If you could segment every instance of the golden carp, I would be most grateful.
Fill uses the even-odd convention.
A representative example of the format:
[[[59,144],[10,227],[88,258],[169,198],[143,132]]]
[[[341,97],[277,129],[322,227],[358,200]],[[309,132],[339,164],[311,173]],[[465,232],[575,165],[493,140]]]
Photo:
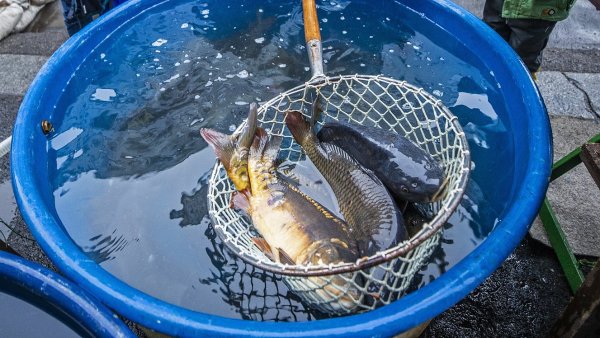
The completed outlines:
[[[230,180],[248,184],[236,184],[237,191],[232,194],[231,206],[242,210],[251,218],[254,227],[263,238],[254,238],[255,244],[268,256],[275,261],[285,264],[298,265],[326,265],[344,262],[354,262],[360,257],[356,243],[352,238],[347,224],[321,205],[284,180],[276,170],[276,159],[281,143],[281,137],[269,137],[264,129],[258,128],[246,159],[246,170],[233,166],[232,157],[243,153],[237,149],[230,150],[233,142],[225,142],[223,137],[212,137],[216,132],[209,130],[203,130],[202,134],[215,151],[219,159],[224,165]],[[360,302],[361,296],[352,279],[352,274],[316,277],[308,277],[306,282],[322,300],[334,309],[354,309]],[[243,163],[239,160],[236,165]]]

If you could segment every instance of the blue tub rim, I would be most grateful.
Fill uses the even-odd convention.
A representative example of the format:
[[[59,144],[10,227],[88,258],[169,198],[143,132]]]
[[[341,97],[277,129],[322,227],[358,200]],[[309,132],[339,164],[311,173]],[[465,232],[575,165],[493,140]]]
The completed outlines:
[[[109,309],[78,286],[52,271],[40,265],[4,251],[0,251],[0,276],[3,280],[32,294],[41,298],[67,314],[73,320],[97,337],[135,337],[132,331]]]
[[[130,0],[98,19],[67,41],[47,62],[30,87],[22,103],[14,127],[11,158],[11,176],[16,199],[23,216],[41,247],[64,274],[122,315],[150,329],[173,335],[189,336],[203,334],[223,336],[302,336],[310,337],[357,336],[389,336],[406,331],[438,315],[463,298],[497,269],[524,237],[537,212],[546,192],[551,165],[551,143],[549,122],[542,99],[526,68],[509,46],[480,20],[449,0],[404,0],[407,6],[417,12],[430,12],[439,21],[459,19],[452,28],[465,33],[465,40],[474,39],[481,43],[483,52],[490,54],[489,63],[513,71],[497,75],[504,78],[502,83],[512,83],[520,93],[525,110],[520,112],[527,118],[527,129],[521,132],[528,142],[530,154],[525,164],[523,182],[528,182],[517,189],[513,198],[516,202],[487,238],[461,261],[433,282],[391,304],[375,310],[350,316],[306,322],[286,323],[262,322],[233,319],[192,311],[160,300],[133,288],[110,274],[83,253],[54,218],[39,189],[35,169],[34,139],[41,138],[39,124],[40,117],[30,112],[39,107],[40,99],[56,80],[46,75],[68,68],[69,52],[102,40],[97,36],[111,28],[117,28],[125,20],[170,0]]]

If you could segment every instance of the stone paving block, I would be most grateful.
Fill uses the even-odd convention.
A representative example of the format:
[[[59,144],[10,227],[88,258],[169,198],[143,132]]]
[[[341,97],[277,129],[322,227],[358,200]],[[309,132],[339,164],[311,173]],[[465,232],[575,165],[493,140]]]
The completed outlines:
[[[590,29],[590,27],[600,27],[600,11],[597,11],[592,3],[587,0],[577,0],[567,19],[557,23],[550,37],[548,44],[548,48],[574,49],[583,49],[596,48],[600,47],[600,29]],[[453,2],[466,9],[477,17],[482,18],[485,0],[453,0]]]
[[[557,23],[551,35],[548,43],[548,47],[553,48],[565,48],[569,49],[592,48],[600,48],[600,30],[597,28],[600,27],[600,11],[597,11],[592,3],[586,0],[578,0],[570,11],[569,17],[565,20]],[[590,29],[590,27],[596,27],[596,29]]]
[[[22,55],[0,54],[0,83],[0,94],[13,95],[24,95],[29,86],[39,70],[48,58],[44,56]]]
[[[49,31],[38,33],[21,33],[13,34],[0,41],[0,54],[40,55],[49,56],[65,42],[69,37],[66,31],[56,30]]]
[[[543,53],[542,71],[549,71],[575,72],[579,73],[600,73],[600,53],[600,49],[568,49],[546,48]]]
[[[593,119],[596,117],[586,104],[586,99],[584,93],[573,84],[569,80],[563,73],[554,71],[545,71],[537,73],[538,79],[537,83],[547,108],[549,115],[577,117],[589,119]],[[594,76],[600,80],[600,75],[592,74]]]
[[[18,110],[22,100],[22,96],[12,95],[4,95],[0,94],[0,140],[6,139],[12,132],[12,128]]]
[[[585,168],[582,164],[551,183],[547,195],[570,245],[576,254],[595,256],[600,256],[600,200],[600,192]],[[596,134],[600,133],[600,125],[597,121],[566,117],[551,117],[551,123],[553,132],[554,150],[554,161],[558,160]],[[541,223],[538,218],[530,230],[531,237],[549,245],[546,234]]]
[[[589,105],[589,107],[596,116],[596,117],[600,118],[600,74],[574,73],[565,73],[565,77],[566,76],[574,82],[576,86],[585,91],[586,95],[586,100]],[[596,62],[600,64],[597,58]]]
[[[480,18],[482,18],[484,3],[485,5],[485,0],[453,0],[451,1],[462,7],[474,15]]]

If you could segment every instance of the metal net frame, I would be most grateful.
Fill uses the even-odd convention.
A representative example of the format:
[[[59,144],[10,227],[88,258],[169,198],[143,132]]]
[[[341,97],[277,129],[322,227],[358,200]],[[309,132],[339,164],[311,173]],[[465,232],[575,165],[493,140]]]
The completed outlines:
[[[425,150],[436,159],[443,169],[447,180],[447,188],[438,202],[416,204],[417,208],[431,219],[423,225],[421,230],[409,239],[395,246],[356,261],[326,265],[290,265],[273,261],[256,246],[251,238],[260,236],[249,219],[230,207],[230,198],[235,189],[220,162],[216,163],[209,180],[208,206],[215,230],[228,248],[245,261],[262,269],[281,274],[289,288],[310,306],[327,313],[344,314],[369,310],[390,303],[405,294],[414,276],[427,261],[440,241],[444,224],[458,205],[464,193],[470,170],[470,155],[465,135],[457,119],[437,98],[423,90],[406,82],[380,76],[352,75],[343,75],[331,77],[319,77],[283,93],[263,104],[258,110],[259,125],[270,134],[282,136],[283,140],[279,153],[279,159],[296,162],[304,158],[301,147],[295,142],[285,124],[285,111],[296,110],[308,116],[315,99],[319,95],[322,112],[318,125],[337,120],[382,128],[394,131],[406,137]],[[240,133],[244,127],[243,122],[234,133]]]

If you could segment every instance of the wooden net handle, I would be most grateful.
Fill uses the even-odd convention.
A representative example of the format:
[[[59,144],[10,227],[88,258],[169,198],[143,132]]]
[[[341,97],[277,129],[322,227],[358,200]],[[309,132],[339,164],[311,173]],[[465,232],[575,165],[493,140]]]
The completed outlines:
[[[305,40],[307,43],[312,40],[317,40],[321,41],[321,39],[317,14],[315,0],[302,0],[303,14],[304,24]]]

